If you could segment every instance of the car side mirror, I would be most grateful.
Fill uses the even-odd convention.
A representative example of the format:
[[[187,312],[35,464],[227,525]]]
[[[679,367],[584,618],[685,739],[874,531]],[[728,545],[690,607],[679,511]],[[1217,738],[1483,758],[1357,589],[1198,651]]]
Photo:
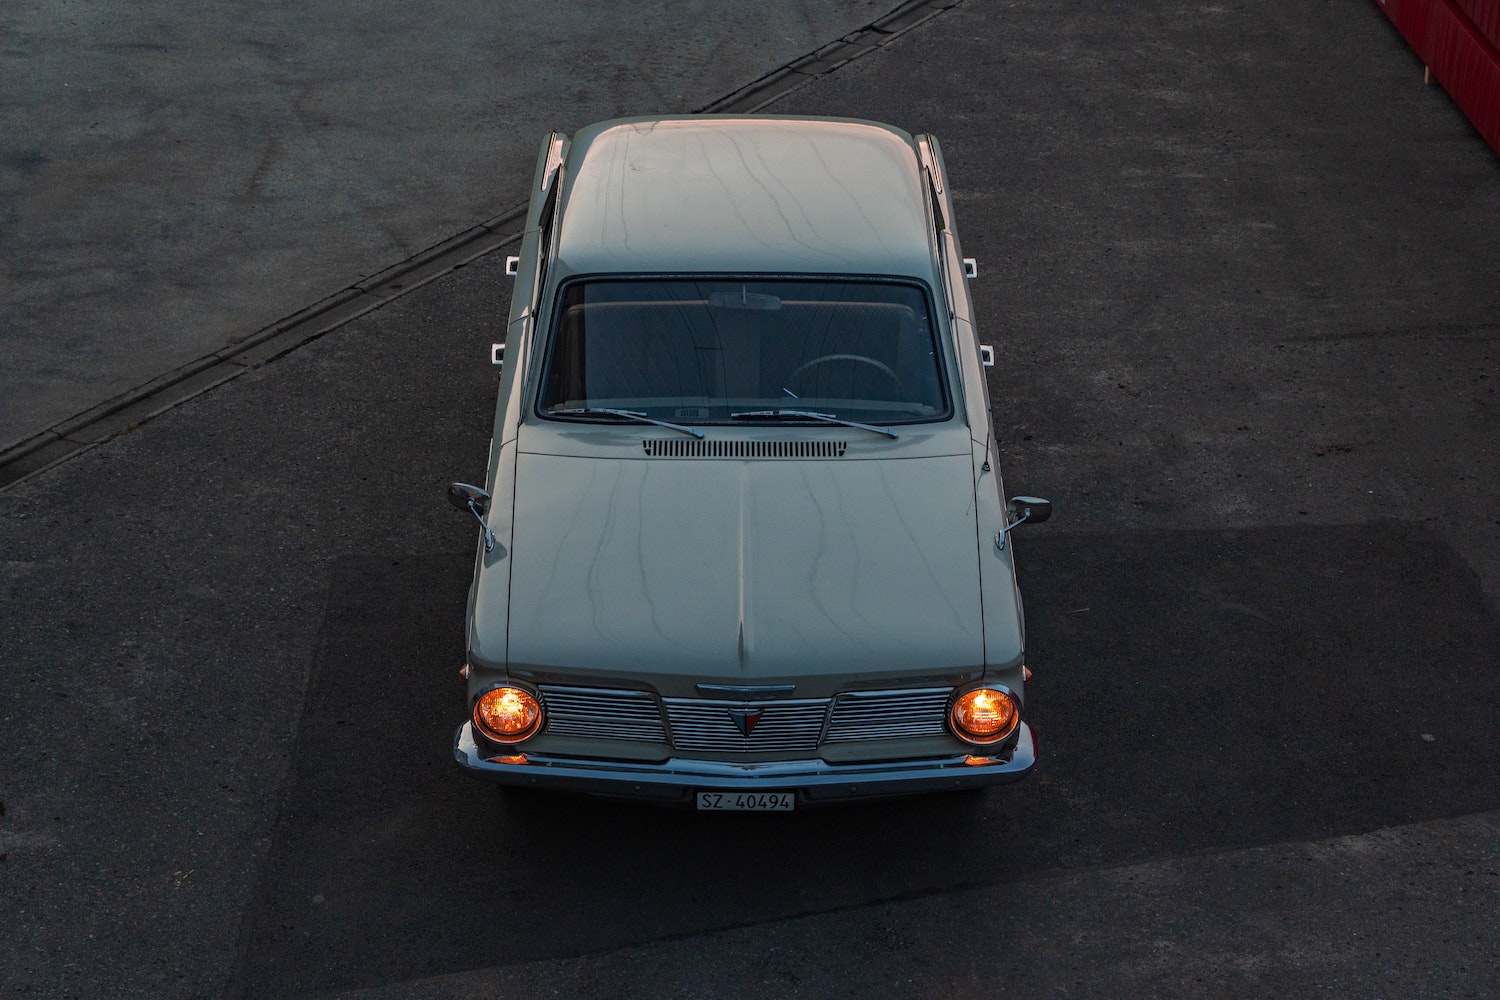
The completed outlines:
[[[1013,529],[1024,523],[1039,523],[1050,518],[1052,510],[1050,501],[1040,498],[1024,496],[1010,498],[1006,506],[1008,525],[994,536],[996,549],[1003,550],[1005,546],[1005,536]]]
[[[460,511],[469,510],[471,504],[481,513],[487,513],[491,498],[487,492],[481,488],[467,484],[454,482],[450,484],[447,491],[447,496],[450,504]]]
[[[1025,522],[1038,523],[1048,520],[1053,512],[1050,500],[1025,496],[1017,496],[1010,499],[1007,504],[1008,518],[1012,526]]]
[[[451,483],[448,488],[447,495],[450,504],[460,511],[468,510],[478,521],[483,532],[485,552],[491,552],[495,546],[495,537],[482,516],[489,510],[491,498],[487,491],[472,485],[461,483]]]

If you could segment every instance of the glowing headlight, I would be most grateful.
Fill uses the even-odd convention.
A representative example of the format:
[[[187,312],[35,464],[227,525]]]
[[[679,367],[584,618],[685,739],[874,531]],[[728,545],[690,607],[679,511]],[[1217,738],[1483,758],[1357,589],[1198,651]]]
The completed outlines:
[[[541,725],[542,710],[537,698],[523,689],[512,687],[500,687],[488,691],[481,695],[474,705],[473,719],[476,726],[487,738],[500,743],[518,743],[534,735]]]
[[[1007,691],[988,688],[980,688],[965,693],[956,700],[950,712],[950,723],[955,734],[961,739],[977,745],[986,745],[1000,742],[1012,734],[1019,723],[1019,707],[1013,696]]]

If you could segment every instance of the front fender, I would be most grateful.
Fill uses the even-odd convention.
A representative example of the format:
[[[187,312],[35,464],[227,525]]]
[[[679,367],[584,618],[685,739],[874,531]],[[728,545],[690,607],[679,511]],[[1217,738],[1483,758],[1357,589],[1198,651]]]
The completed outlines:
[[[1012,557],[1013,546],[1008,535],[1003,548],[996,544],[996,537],[1008,524],[999,469],[989,458],[987,447],[977,441],[972,443],[975,474],[976,542],[980,571],[986,680],[998,680],[1011,686],[1013,672],[1015,688],[1019,693],[1020,671],[1024,658],[1025,633],[1022,606]]]
[[[477,544],[474,575],[470,590],[467,611],[467,644],[472,684],[475,674],[490,670],[503,670],[508,660],[507,643],[509,620],[516,457],[516,443],[514,438],[497,449],[489,484],[492,501],[485,520],[497,540],[493,550],[486,552],[481,538]]]

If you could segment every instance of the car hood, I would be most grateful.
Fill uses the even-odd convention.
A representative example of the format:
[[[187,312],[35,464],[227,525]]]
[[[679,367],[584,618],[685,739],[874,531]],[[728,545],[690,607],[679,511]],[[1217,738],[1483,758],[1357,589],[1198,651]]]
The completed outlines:
[[[915,679],[982,670],[983,642],[972,464],[970,456],[818,460],[614,459],[521,453],[517,458],[508,645],[510,668],[544,680],[633,678],[690,694],[692,682],[787,683],[817,676],[820,682],[799,687],[799,696],[836,679]]]

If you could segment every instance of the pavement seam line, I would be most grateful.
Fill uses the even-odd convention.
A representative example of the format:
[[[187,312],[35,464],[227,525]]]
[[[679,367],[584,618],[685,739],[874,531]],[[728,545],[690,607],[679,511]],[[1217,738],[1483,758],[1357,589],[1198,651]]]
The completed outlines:
[[[247,372],[270,363],[356,319],[517,240],[527,205],[522,203],[263,327],[242,340],[168,371],[114,397],[72,415],[0,452],[0,492],[133,430],[149,420]],[[753,114],[960,5],[964,0],[907,0],[875,20],[778,67],[733,92],[693,110],[693,114],[726,113]],[[179,385],[220,367],[225,374],[180,393],[172,392]],[[285,342],[252,360],[244,357],[279,339]],[[161,403],[131,418],[119,416],[127,410],[138,410],[159,399]],[[401,279],[421,274],[409,283]]]

